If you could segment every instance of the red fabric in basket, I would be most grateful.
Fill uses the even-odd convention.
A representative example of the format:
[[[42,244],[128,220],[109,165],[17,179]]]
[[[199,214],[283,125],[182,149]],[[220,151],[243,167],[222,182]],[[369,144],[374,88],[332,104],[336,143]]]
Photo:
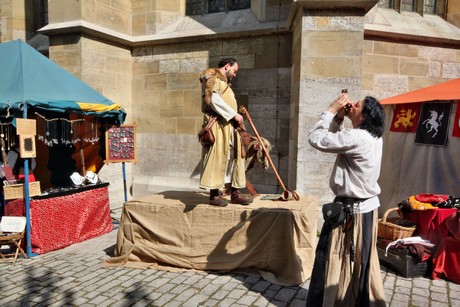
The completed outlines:
[[[108,191],[108,187],[103,187],[79,192],[69,195],[57,197],[52,197],[44,199],[32,199],[30,203],[31,239],[32,253],[42,254],[99,236],[112,230],[113,226],[110,214],[110,209]],[[5,206],[5,215],[12,216],[25,216],[24,199],[9,201]]]

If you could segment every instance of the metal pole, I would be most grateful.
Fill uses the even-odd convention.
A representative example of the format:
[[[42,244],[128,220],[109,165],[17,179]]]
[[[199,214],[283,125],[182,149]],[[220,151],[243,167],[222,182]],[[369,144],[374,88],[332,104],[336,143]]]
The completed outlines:
[[[26,223],[26,248],[27,256],[30,258],[37,255],[32,253],[31,238],[31,234],[30,211],[30,204],[29,181],[29,163],[28,159],[24,159],[24,199],[25,203]],[[23,118],[27,119],[27,103],[24,103],[23,116]]]
[[[126,202],[128,201],[127,192],[126,174],[125,166],[125,162],[122,162],[123,181],[124,187],[124,201]]]

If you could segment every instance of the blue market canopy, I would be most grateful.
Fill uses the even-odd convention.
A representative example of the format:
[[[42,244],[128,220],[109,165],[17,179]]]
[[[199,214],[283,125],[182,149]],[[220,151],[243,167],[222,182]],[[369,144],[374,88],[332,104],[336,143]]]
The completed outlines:
[[[117,125],[124,122],[126,114],[119,104],[113,102],[102,95],[79,79],[68,72],[21,40],[17,40],[0,44],[0,112],[4,113],[22,110],[24,104],[35,108],[53,112],[72,113],[95,116]]]

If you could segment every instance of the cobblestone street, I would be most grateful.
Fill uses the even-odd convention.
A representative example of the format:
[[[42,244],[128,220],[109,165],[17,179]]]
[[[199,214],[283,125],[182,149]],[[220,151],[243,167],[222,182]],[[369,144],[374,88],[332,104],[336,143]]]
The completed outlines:
[[[9,262],[0,262],[0,273],[2,277],[0,281],[0,306],[305,306],[309,283],[309,279],[298,287],[284,287],[270,283],[259,277],[235,274],[222,274],[191,271],[175,272],[159,271],[151,269],[136,269],[125,267],[114,267],[106,268],[101,265],[102,261],[112,255],[117,236],[117,224],[114,230],[102,236],[55,251],[27,259],[19,259],[14,266]],[[382,267],[382,274],[386,295],[386,300],[389,306],[460,306],[460,285],[442,280],[433,281],[427,278],[403,278]]]

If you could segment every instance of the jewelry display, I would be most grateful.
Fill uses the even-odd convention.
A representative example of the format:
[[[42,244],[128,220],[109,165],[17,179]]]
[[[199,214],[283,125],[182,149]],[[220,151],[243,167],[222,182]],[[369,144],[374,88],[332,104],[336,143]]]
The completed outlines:
[[[49,147],[59,144],[70,145],[78,143],[82,141],[93,144],[99,141],[99,123],[95,120],[90,120],[82,119],[70,120],[63,118],[56,118],[48,119],[38,113],[34,113],[37,115],[37,138]]]
[[[96,121],[85,121],[85,134],[84,141],[89,143],[93,144],[99,140],[99,138],[98,134],[99,130],[98,125]]]
[[[135,127],[128,125],[123,125],[119,127],[113,127],[109,129],[106,133],[106,155],[108,161],[136,161],[135,142]]]
[[[15,128],[12,124],[11,122],[7,123],[0,123],[0,136],[3,141],[5,145],[5,149],[8,151],[16,146],[16,140],[14,136],[15,134]]]

